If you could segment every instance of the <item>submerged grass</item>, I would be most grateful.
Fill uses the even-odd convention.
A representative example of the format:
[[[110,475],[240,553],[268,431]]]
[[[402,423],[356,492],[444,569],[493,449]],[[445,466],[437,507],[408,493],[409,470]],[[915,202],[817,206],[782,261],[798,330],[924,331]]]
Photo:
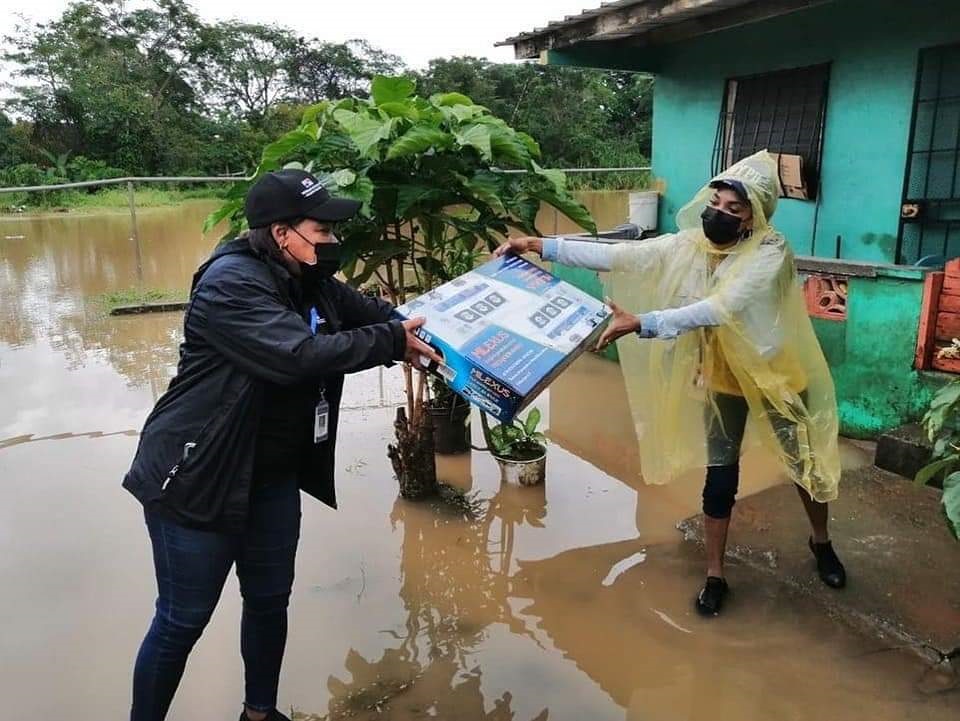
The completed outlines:
[[[107,312],[119,306],[132,305],[143,305],[151,303],[168,302],[178,302],[187,300],[187,293],[182,290],[161,289],[153,288],[138,288],[133,287],[101,294],[97,298],[98,303]]]
[[[40,192],[31,194],[15,193],[0,198],[0,213],[19,215],[25,213],[65,212],[87,213],[108,210],[125,210],[129,207],[126,187],[112,187],[94,192],[75,190]],[[231,185],[223,184],[186,188],[140,187],[135,190],[135,204],[138,209],[145,208],[174,206],[188,200],[214,200],[222,198]]]

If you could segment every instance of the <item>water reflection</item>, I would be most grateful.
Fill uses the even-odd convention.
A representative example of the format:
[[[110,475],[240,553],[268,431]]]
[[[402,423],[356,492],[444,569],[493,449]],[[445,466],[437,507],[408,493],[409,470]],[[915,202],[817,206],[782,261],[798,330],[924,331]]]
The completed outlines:
[[[0,220],[0,353],[6,357],[11,350],[48,345],[64,357],[68,371],[104,359],[132,385],[149,385],[154,396],[166,386],[176,360],[180,320],[176,313],[135,320],[107,317],[99,295],[136,286],[136,263],[126,214],[120,213],[90,215],[44,216]],[[212,204],[200,201],[174,209],[141,210],[138,216],[144,267],[144,288],[185,291],[195,268],[209,253],[214,241],[202,238],[200,227]]]
[[[402,529],[399,596],[406,615],[403,632],[389,632],[399,645],[385,649],[379,659],[369,660],[351,648],[344,665],[351,678],[346,680],[331,676],[327,683],[331,696],[326,719],[422,718],[427,717],[507,721],[515,718],[512,691],[505,691],[493,700],[489,711],[482,690],[483,673],[479,656],[490,626],[501,623],[513,634],[540,646],[536,637],[509,604],[515,526],[523,523],[542,528],[547,509],[544,488],[524,489],[504,486],[485,502],[464,497],[425,505],[397,499],[390,515],[391,526]],[[533,721],[544,721],[550,715],[546,707],[535,716]]]

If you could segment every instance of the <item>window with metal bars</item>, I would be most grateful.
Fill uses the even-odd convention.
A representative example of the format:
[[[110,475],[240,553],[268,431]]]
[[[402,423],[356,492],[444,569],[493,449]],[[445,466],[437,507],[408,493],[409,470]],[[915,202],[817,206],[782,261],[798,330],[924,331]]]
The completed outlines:
[[[896,259],[898,263],[912,264],[922,260],[926,263],[938,263],[960,255],[960,44],[924,49],[919,56],[913,115],[901,212],[900,233]]]
[[[741,159],[761,150],[802,156],[803,172],[808,197],[815,200],[818,190],[823,134],[830,66],[826,64],[752,76],[728,79],[726,85],[713,155],[712,170],[715,175]]]

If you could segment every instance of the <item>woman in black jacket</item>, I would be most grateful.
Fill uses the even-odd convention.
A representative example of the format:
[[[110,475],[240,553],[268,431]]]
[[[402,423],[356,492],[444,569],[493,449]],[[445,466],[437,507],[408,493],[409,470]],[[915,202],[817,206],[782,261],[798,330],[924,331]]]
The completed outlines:
[[[235,562],[243,599],[241,649],[245,667],[246,693],[241,719],[277,721],[287,718],[276,710],[278,680],[286,637],[287,610],[299,534],[301,489],[335,508],[333,477],[338,412],[344,374],[423,356],[440,360],[414,333],[424,320],[397,321],[390,303],[364,296],[333,277],[339,266],[339,247],[332,224],[355,215],[358,202],[332,196],[312,175],[296,169],[264,175],[250,190],[244,208],[251,232],[220,247],[194,276],[176,376],[145,422],[137,452],[123,485],[142,502],[152,544],[158,589],[155,616],[138,654],[134,674],[131,721],[164,719],[190,652],[210,618],[231,567]]]

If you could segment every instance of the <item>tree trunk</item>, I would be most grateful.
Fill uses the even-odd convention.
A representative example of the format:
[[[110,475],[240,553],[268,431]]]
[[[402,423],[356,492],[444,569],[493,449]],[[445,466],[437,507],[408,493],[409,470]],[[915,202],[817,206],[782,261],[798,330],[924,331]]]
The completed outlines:
[[[405,408],[401,407],[397,409],[395,424],[396,442],[388,446],[388,455],[399,483],[400,493],[404,498],[415,500],[431,496],[437,492],[437,485],[432,422],[428,413],[418,412],[413,423],[409,422]]]

